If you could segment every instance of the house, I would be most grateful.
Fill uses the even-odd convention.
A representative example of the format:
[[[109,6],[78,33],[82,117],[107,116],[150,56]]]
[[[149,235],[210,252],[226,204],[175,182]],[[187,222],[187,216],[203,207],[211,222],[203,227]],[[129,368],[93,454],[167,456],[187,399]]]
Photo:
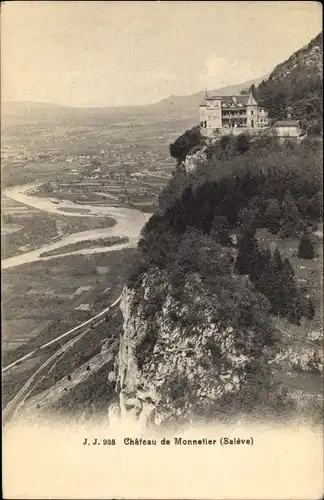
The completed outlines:
[[[273,127],[276,136],[284,139],[288,138],[297,139],[301,138],[302,134],[300,123],[298,120],[293,120],[291,117],[291,111],[292,110],[288,109],[287,114],[287,120],[280,120],[275,123]]]
[[[274,124],[274,129],[277,137],[284,138],[296,138],[300,137],[301,133],[300,122],[296,120],[280,120]]]
[[[204,101],[200,104],[200,118],[201,134],[207,136],[228,135],[232,134],[237,135],[243,133],[251,133],[256,134],[260,131],[269,128],[269,123],[268,114],[266,110],[258,104],[251,91],[248,95],[218,96],[209,96],[206,90]]]

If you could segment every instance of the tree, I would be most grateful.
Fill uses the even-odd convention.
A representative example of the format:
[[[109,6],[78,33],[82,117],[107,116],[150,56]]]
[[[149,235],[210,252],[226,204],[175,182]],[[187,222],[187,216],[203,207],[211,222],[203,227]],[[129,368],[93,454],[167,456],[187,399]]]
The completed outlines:
[[[249,137],[245,134],[241,134],[237,136],[236,141],[236,145],[235,143],[236,150],[239,154],[243,154],[249,150],[250,148],[250,141]]]
[[[303,310],[300,290],[298,288],[293,268],[288,258],[282,259],[281,255],[278,249],[276,249],[274,254],[273,263],[273,268],[274,278],[276,283],[272,295],[272,302],[273,312],[278,313],[280,312],[282,315],[287,317],[294,322],[298,323],[303,314]]]
[[[310,200],[309,205],[309,215],[311,219],[316,220],[323,220],[323,192],[319,190]]]
[[[266,251],[262,252],[256,265],[251,274],[250,278],[255,284],[257,290],[265,295],[271,305],[271,311],[276,314],[278,314],[281,308],[282,295],[281,292],[282,278],[281,273],[283,265],[280,254],[277,250],[273,256],[269,250]]]
[[[272,234],[276,234],[278,231],[280,227],[281,215],[281,210],[278,202],[275,198],[273,199],[269,199],[267,203],[265,214],[265,222],[267,227]]]
[[[230,229],[228,221],[226,217],[224,216],[218,216],[213,219],[211,234],[212,238],[218,243],[223,246],[230,246],[232,245],[232,241],[230,237],[230,232],[229,234]]]
[[[48,182],[44,184],[43,187],[45,191],[49,193],[53,192],[53,190],[52,186],[50,182]]]
[[[298,250],[298,257],[304,259],[313,259],[315,256],[315,241],[311,234],[308,233],[304,233],[301,238]]]
[[[231,144],[232,140],[230,136],[226,135],[225,135],[220,138],[219,143],[220,148],[225,151],[226,148]]]
[[[252,274],[253,268],[257,263],[260,257],[260,253],[258,247],[257,241],[254,233],[249,232],[241,236],[238,247],[239,247],[236,261],[235,266],[236,271],[240,274]]]
[[[249,208],[244,208],[240,211],[239,215],[239,219],[240,227],[242,233],[253,232],[255,232],[258,226],[260,218],[260,213],[258,209],[254,208],[250,208],[250,205]]]
[[[200,132],[200,127],[193,127],[192,129],[188,130],[182,135],[176,139],[174,143],[170,144],[169,151],[170,149],[170,155],[176,159],[179,163],[184,161],[187,155],[192,148],[199,146],[202,142],[202,138]]]
[[[190,148],[189,139],[184,135],[178,138],[175,142],[170,144],[170,155],[176,159],[180,162],[184,161],[188,152],[189,152]]]
[[[282,314],[288,318],[292,322],[298,325],[303,314],[302,302],[301,299],[301,294],[296,282],[295,274],[292,266],[288,258],[285,258],[283,262],[283,267],[281,277],[281,295],[282,305],[281,310]]]
[[[298,237],[302,233],[305,228],[305,223],[301,220],[301,215],[295,202],[290,192],[286,192],[282,205],[282,218],[280,231],[278,236],[281,238],[285,238]]]
[[[307,301],[307,305],[306,314],[307,319],[311,320],[314,318],[315,314],[315,308],[313,300],[309,297]]]
[[[251,271],[250,276],[251,281],[255,284],[258,290],[262,293],[266,295],[266,291],[267,287],[265,283],[264,278],[266,271],[269,267],[272,256],[270,250],[266,249],[259,253],[259,258]]]
[[[221,154],[220,155],[220,159],[224,159],[222,158],[228,159],[232,157],[233,153],[233,147],[235,143],[232,137],[228,136],[225,135],[220,138],[219,142],[219,146]]]

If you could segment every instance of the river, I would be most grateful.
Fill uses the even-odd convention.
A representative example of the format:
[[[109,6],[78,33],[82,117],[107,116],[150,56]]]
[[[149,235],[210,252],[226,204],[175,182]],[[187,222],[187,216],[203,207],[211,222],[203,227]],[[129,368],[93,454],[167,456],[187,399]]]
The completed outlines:
[[[39,248],[11,257],[1,260],[1,268],[5,269],[37,261],[49,260],[65,256],[81,254],[85,255],[95,253],[105,253],[135,246],[139,238],[141,230],[144,225],[151,215],[135,209],[117,207],[86,205],[81,206],[71,201],[56,200],[59,203],[55,203],[55,198],[51,197],[51,199],[32,195],[29,193],[37,188],[40,184],[26,184],[28,185],[16,186],[4,190],[3,195],[15,201],[48,213],[66,216],[78,216],[82,217],[93,216],[103,216],[110,217],[116,220],[115,227],[103,228],[97,229],[70,234],[55,242],[46,244]],[[57,255],[49,257],[40,257],[43,252],[57,249],[66,245],[84,240],[95,239],[110,236],[128,237],[129,241],[126,243],[115,245],[108,247],[95,247]],[[87,210],[86,214],[78,211],[78,210]],[[73,209],[73,214],[70,210]]]

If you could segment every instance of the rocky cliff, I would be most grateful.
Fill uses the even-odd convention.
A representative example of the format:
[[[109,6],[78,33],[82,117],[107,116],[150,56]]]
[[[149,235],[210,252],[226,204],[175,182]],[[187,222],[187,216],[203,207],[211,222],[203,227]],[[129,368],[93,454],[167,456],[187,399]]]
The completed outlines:
[[[262,358],[262,349],[256,350],[255,336],[259,334],[252,328],[239,330],[234,322],[225,326],[218,318],[217,310],[219,306],[217,297],[211,300],[198,274],[193,273],[187,276],[184,288],[185,300],[176,297],[163,272],[155,270],[146,275],[139,290],[124,288],[121,306],[124,319],[123,332],[120,341],[117,390],[120,396],[120,410],[122,416],[130,416],[146,424],[161,424],[194,422],[207,416],[216,417],[227,397],[235,397],[247,383],[247,374],[254,363]]]
[[[322,90],[323,52],[323,36],[321,32],[320,34],[299,50],[294,53],[285,61],[277,66],[271,74],[268,79],[263,81],[257,88],[255,93],[257,100],[268,110],[270,118],[277,119],[286,118],[287,112],[289,106],[293,119],[301,120],[303,128],[308,128],[308,131],[318,135],[322,129],[322,120],[323,94]]]
[[[269,78],[275,80],[284,78],[292,72],[296,70],[302,71],[314,71],[321,75],[323,68],[323,34],[319,33],[316,37],[303,47],[294,53],[284,62],[276,66],[273,72],[271,73]]]
[[[251,372],[254,366],[268,365],[277,370],[320,373],[323,368],[323,356],[321,351],[312,348],[298,352],[290,346],[282,350],[283,346],[256,348],[258,333],[252,329],[238,329],[236,324],[226,326],[217,320],[217,307],[207,294],[197,274],[188,275],[185,285],[186,299],[185,303],[174,296],[165,276],[157,270],[145,276],[140,291],[124,287],[121,305],[124,321],[116,369],[117,373],[116,389],[119,396],[119,404],[110,410],[121,417],[137,421],[142,427],[205,422],[210,418],[217,421],[227,414],[230,419],[236,411],[251,411],[245,406],[257,402],[252,395],[252,400],[244,400],[244,395],[251,397]],[[260,386],[253,387],[261,398],[274,398],[277,410],[283,402],[282,389],[275,386],[273,390],[267,383],[265,396],[260,395]],[[293,393],[289,396],[298,397],[294,404],[301,406],[306,394],[297,395]],[[163,302],[157,307],[158,297],[164,297]],[[260,379],[264,376],[260,371]]]

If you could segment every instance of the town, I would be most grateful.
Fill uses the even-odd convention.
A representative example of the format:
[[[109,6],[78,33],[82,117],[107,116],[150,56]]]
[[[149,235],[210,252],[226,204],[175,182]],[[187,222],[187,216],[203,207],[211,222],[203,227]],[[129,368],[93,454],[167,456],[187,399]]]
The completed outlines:
[[[152,211],[158,194],[172,174],[174,167],[174,161],[168,153],[168,146],[171,140],[178,135],[182,127],[182,121],[168,127],[164,124],[154,124],[151,131],[138,126],[88,127],[86,136],[83,128],[75,126],[73,132],[57,134],[57,127],[52,132],[47,129],[45,134],[42,127],[33,127],[33,133],[22,140],[22,132],[20,128],[4,130],[5,140],[1,146],[2,164],[2,180],[3,186],[15,185],[17,179],[27,182],[42,182],[38,194],[60,199],[68,199],[82,203],[89,201],[104,205],[115,206],[119,205],[133,207],[148,212]],[[125,134],[129,140],[124,140]],[[96,139],[99,134],[100,140]]]

